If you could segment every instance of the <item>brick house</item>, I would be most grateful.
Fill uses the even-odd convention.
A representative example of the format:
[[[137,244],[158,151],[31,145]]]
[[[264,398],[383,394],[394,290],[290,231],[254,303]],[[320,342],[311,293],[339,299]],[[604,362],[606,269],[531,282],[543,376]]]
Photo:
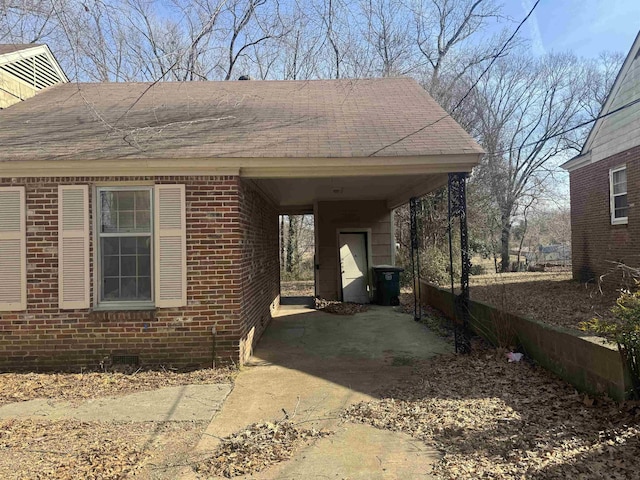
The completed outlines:
[[[637,101],[640,97],[640,33],[623,64],[599,116],[610,114],[595,123],[579,155],[562,165],[570,174],[572,245],[572,266],[574,279],[588,281],[611,272],[617,262],[636,267],[640,266],[640,210],[634,209],[640,202],[640,105]]]
[[[0,369],[55,368],[96,364],[104,359],[185,365],[212,365],[212,361],[243,363],[279,306],[278,214],[314,213],[316,241],[316,293],[327,298],[346,298],[348,294],[341,270],[342,252],[350,241],[362,242],[364,302],[371,291],[370,266],[394,262],[392,209],[447,182],[447,172],[468,172],[479,160],[481,149],[412,79],[398,78],[358,80],[121,83],[107,84],[60,83],[0,111],[0,336]]]

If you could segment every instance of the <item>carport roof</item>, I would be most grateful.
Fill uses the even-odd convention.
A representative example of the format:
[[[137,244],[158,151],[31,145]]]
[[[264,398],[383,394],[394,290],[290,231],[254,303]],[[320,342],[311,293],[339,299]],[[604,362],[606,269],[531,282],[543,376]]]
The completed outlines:
[[[49,88],[36,96],[0,112],[0,122],[7,127],[0,129],[1,161],[113,160],[220,159],[260,159],[401,157],[472,156],[475,163],[482,152],[480,147],[414,80],[407,78],[293,81],[173,82],[147,83],[70,83]]]

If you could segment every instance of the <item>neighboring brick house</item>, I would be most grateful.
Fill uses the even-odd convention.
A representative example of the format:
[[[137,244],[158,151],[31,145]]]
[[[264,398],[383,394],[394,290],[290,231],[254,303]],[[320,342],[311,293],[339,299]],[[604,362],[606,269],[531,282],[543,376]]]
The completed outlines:
[[[640,209],[636,208],[640,205],[640,102],[640,33],[636,39],[615,81],[599,116],[609,115],[596,121],[579,155],[562,165],[570,174],[572,245],[572,265],[574,278],[581,281],[589,281],[613,272],[617,262],[636,267],[640,266]]]
[[[360,80],[193,82],[88,84],[65,83],[41,90],[37,95],[0,111],[0,369],[68,367],[134,359],[146,364],[211,365],[213,361],[241,363],[247,358],[279,305],[278,214],[314,212],[316,227],[316,293],[328,298],[346,298],[342,265],[346,242],[363,241],[364,295],[370,295],[370,266],[394,261],[392,209],[445,183],[448,172],[468,172],[479,160],[481,149],[413,80],[400,78]]]

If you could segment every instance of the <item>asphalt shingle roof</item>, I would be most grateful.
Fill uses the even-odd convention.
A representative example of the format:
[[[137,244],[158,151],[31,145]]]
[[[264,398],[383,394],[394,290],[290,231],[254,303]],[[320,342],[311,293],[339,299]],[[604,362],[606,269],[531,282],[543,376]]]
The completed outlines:
[[[0,111],[0,161],[21,160],[175,158],[289,158],[364,157],[389,144],[377,156],[410,156],[483,153],[478,144],[449,116],[434,125],[412,134],[447,114],[414,80],[406,78],[357,80],[192,82],[191,82],[62,84],[43,91],[33,98]]]
[[[1,55],[31,48],[42,45],[40,44],[0,44],[0,55]]]

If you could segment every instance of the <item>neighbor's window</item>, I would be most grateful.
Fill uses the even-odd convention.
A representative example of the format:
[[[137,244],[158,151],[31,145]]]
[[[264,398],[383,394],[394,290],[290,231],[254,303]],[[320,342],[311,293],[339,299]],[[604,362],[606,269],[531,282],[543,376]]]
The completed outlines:
[[[611,224],[622,224],[627,223],[628,219],[627,183],[626,166],[622,166],[610,170],[610,180]]]
[[[152,187],[112,187],[114,188],[98,188],[98,254],[99,303],[103,305],[132,304],[151,304],[153,300],[152,281]]]

